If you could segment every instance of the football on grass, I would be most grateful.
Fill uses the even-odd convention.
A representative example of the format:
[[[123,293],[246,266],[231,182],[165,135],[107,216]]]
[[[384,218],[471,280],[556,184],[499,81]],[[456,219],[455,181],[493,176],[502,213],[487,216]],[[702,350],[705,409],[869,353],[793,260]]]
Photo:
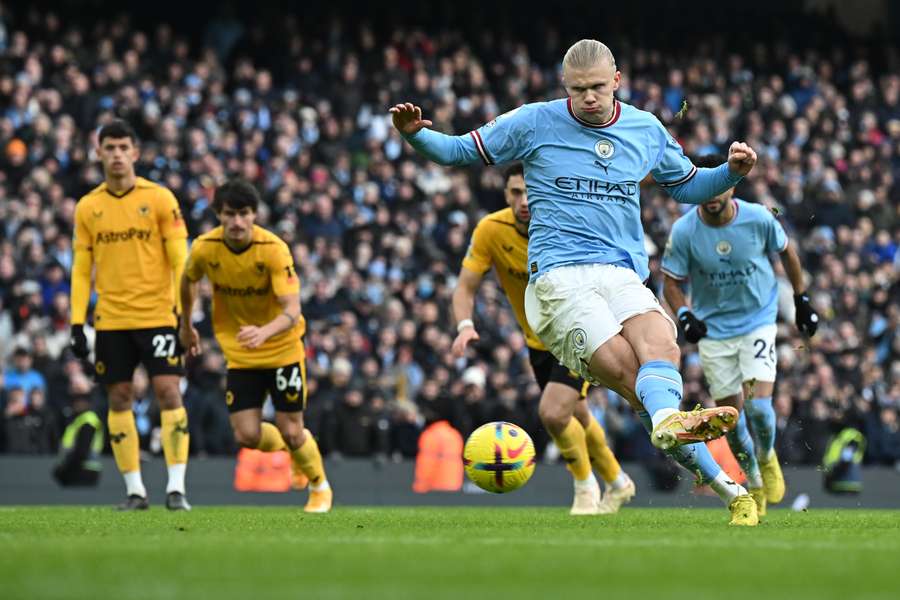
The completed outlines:
[[[506,422],[493,422],[481,426],[470,435],[464,447],[464,464],[467,475],[480,488],[493,493],[504,493],[513,491],[523,486],[532,476],[535,466],[535,451],[533,442],[528,434],[517,425]]]

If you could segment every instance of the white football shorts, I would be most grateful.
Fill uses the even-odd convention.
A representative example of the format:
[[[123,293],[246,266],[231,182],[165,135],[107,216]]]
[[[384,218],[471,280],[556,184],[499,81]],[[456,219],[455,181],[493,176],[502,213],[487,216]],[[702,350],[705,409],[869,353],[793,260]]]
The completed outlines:
[[[527,286],[525,294],[525,311],[529,325],[554,356],[565,366],[592,383],[597,383],[590,375],[588,367],[592,354],[603,344],[621,331],[623,322],[636,315],[657,311],[668,320],[677,336],[676,325],[665,312],[654,295],[641,281],[634,271],[619,266],[603,264],[585,264],[558,267],[544,274]]]
[[[698,344],[702,369],[709,385],[712,398],[718,400],[741,392],[743,382],[753,380],[761,382],[775,382],[777,367],[776,333],[778,329],[774,323],[762,326],[746,334],[731,338],[714,340],[706,338],[700,340]]]

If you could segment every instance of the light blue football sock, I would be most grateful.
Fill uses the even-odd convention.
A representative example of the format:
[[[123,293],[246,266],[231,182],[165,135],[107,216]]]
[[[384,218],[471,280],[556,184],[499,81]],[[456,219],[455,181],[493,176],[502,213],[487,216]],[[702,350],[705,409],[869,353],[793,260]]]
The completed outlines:
[[[664,452],[694,476],[700,484],[708,484],[714,480],[722,470],[709,451],[705,443],[696,442],[692,444],[676,446]],[[638,411],[637,416],[648,433],[652,432],[653,426],[649,414],[645,411]]]
[[[762,488],[761,474],[754,449],[754,443],[747,425],[747,419],[743,410],[741,411],[737,425],[732,431],[727,432],[725,437],[732,452],[747,477],[747,483],[750,488]]]
[[[767,462],[768,457],[774,448],[774,444],[776,432],[776,416],[771,396],[754,398],[744,404],[744,408],[750,423],[751,433],[755,446],[757,458],[761,461]]]
[[[648,414],[649,414],[654,427],[661,421],[673,413],[679,410],[682,399],[682,393],[683,387],[682,378],[676,366],[670,362],[661,360],[655,360],[643,364],[638,371],[635,387],[635,391]]]

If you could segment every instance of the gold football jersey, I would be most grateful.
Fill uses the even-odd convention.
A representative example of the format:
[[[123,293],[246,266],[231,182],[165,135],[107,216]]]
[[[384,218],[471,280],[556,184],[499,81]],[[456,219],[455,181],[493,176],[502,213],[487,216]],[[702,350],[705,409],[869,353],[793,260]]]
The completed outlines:
[[[133,188],[121,195],[112,194],[104,183],[81,198],[76,207],[74,245],[77,250],[90,252],[95,269],[95,288],[99,297],[94,316],[95,327],[99,330],[121,330],[176,326],[173,270],[165,249],[166,239],[186,239],[187,233],[177,200],[170,190],[151,181],[138,177]]]
[[[525,336],[527,345],[531,348],[538,350],[546,349],[527,323],[524,306],[524,296],[529,278],[527,270],[527,252],[528,238],[515,228],[515,219],[511,207],[490,214],[481,219],[474,230],[467,254],[463,261],[462,266],[481,275],[494,267],[503,289],[513,309],[516,318]]]
[[[272,232],[255,225],[251,244],[238,253],[225,244],[221,226],[197,238],[191,248],[184,274],[190,281],[197,281],[206,275],[213,287],[213,327],[216,338],[227,360],[228,368],[251,369],[276,368],[304,360],[304,351],[301,339],[305,332],[305,320],[301,315],[293,327],[269,339],[260,347],[253,349],[244,348],[236,339],[241,327],[247,325],[263,326],[284,311],[277,297],[300,293],[300,285],[289,246]]]

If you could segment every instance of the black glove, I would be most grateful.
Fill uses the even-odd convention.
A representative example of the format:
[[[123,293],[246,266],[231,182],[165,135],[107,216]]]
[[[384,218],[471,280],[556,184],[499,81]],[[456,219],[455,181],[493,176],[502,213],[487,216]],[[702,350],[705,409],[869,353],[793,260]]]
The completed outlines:
[[[689,310],[681,313],[678,318],[684,332],[686,340],[690,343],[696,343],[701,339],[707,335],[707,328],[704,322],[700,320]]]
[[[795,321],[800,332],[808,337],[812,337],[816,333],[819,320],[819,316],[811,306],[809,297],[807,293],[803,292],[794,296],[796,315]]]
[[[71,335],[70,346],[72,351],[76,358],[83,360],[87,359],[89,352],[87,339],[83,329],[83,325],[72,325],[71,330]]]

